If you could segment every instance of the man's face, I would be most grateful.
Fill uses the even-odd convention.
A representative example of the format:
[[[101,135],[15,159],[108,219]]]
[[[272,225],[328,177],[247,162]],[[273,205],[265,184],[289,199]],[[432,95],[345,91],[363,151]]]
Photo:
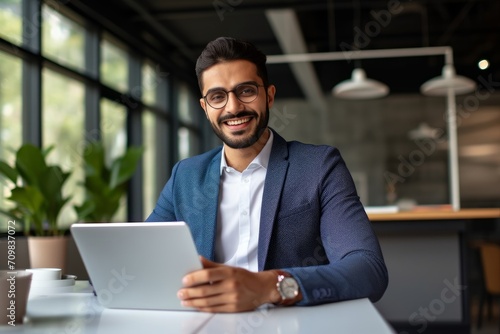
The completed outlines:
[[[275,88],[272,84],[266,89],[263,85],[262,79],[258,76],[256,66],[251,62],[244,60],[234,60],[217,64],[204,71],[202,75],[203,92],[203,96],[207,96],[207,92],[220,91],[230,91],[244,83],[256,83],[258,92],[256,99],[251,102],[247,103],[240,101],[236,96],[235,92],[228,93],[226,105],[219,109],[214,108],[203,98],[200,99],[200,103],[206,114],[216,135],[228,146],[232,148],[246,148],[252,146],[261,136],[267,127],[269,118],[269,109],[274,102]]]

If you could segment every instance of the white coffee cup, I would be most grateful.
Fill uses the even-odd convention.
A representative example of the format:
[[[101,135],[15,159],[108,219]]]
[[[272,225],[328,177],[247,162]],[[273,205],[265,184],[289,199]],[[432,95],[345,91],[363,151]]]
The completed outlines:
[[[33,268],[29,269],[26,269],[26,271],[30,271],[33,275],[32,280],[35,281],[61,280],[62,271],[60,268]]]

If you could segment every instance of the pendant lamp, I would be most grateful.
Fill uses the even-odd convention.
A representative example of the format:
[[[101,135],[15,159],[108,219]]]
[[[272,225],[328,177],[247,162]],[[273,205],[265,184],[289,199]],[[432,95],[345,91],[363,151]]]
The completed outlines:
[[[443,68],[441,76],[431,79],[427,81],[421,86],[420,90],[422,94],[429,96],[445,96],[448,94],[448,90],[451,89],[455,95],[465,94],[474,91],[476,88],[476,83],[472,80],[468,78],[461,76],[456,75],[456,72],[454,66],[450,64],[446,64]]]
[[[355,68],[352,73],[351,79],[346,80],[341,82],[334,87],[332,91],[333,95],[339,98],[350,99],[370,99],[383,97],[389,94],[389,90],[388,86],[378,81],[367,78],[364,70],[360,68]]]

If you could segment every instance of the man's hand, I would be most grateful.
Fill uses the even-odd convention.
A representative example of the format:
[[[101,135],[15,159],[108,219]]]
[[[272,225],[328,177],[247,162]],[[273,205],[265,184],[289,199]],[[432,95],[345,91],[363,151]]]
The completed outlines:
[[[201,259],[204,269],[193,272],[187,275],[183,279],[183,288],[179,290],[178,296],[184,306],[192,307],[205,312],[235,312],[250,311],[255,309],[261,305],[267,303],[277,302],[280,298],[276,288],[277,273],[273,271],[265,271],[256,273],[240,268],[218,264],[201,257]]]

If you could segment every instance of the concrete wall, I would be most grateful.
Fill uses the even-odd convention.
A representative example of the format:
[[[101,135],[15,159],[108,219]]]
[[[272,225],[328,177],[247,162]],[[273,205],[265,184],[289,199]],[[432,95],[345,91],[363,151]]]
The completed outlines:
[[[449,165],[447,139],[446,100],[441,97],[424,97],[419,94],[395,94],[382,99],[362,101],[349,101],[326,97],[327,110],[323,112],[316,110],[306,100],[292,99],[277,99],[274,106],[271,110],[270,125],[288,140],[297,140],[314,144],[326,144],[338,147],[355,179],[364,205],[381,205],[392,204],[394,200],[411,199],[420,204],[446,204],[450,203],[449,192],[448,169]],[[487,206],[495,203],[500,204],[500,133],[500,93],[480,101],[475,105],[470,104],[475,95],[457,97],[459,149],[461,153],[459,165],[461,189],[461,198],[468,203],[474,201],[479,202],[478,206]],[[422,123],[426,123],[436,131],[438,138],[413,139],[408,135]],[[492,155],[488,157],[473,156],[469,149],[467,157],[463,148],[473,145],[488,144]],[[391,198],[390,184],[395,186],[395,198]]]

